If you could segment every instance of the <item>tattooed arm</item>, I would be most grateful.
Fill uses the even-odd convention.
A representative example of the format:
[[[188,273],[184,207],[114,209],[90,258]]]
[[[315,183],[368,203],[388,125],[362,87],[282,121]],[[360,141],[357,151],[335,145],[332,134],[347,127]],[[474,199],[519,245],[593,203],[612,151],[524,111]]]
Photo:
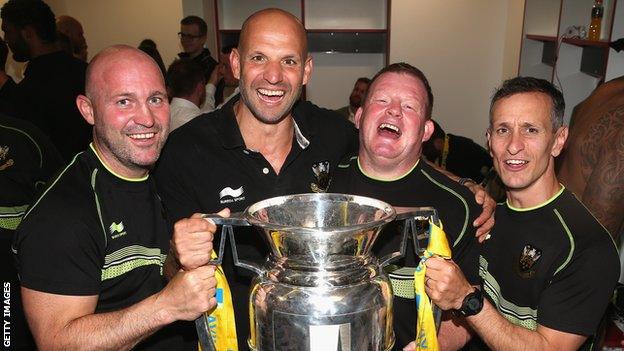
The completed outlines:
[[[595,152],[596,158],[590,175],[587,180],[587,185],[581,199],[594,215],[609,231],[617,243],[618,241],[618,234],[624,220],[624,106],[620,106],[606,114],[597,124],[606,127],[604,138],[598,138],[596,134],[590,133],[593,140],[600,143],[600,147]],[[583,160],[583,167],[587,163]]]

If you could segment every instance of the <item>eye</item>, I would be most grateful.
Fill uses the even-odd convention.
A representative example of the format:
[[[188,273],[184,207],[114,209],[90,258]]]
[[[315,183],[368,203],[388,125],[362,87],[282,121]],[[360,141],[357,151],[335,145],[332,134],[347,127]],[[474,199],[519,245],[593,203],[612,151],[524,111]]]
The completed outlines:
[[[264,57],[261,55],[255,55],[251,57],[250,60],[256,62],[260,62],[264,60]]]
[[[498,135],[504,135],[508,133],[508,129],[504,127],[500,127],[496,129],[495,132]]]
[[[539,129],[534,127],[527,127],[527,129],[526,130],[528,134],[535,134],[539,133]]]
[[[161,104],[163,102],[163,98],[156,96],[149,98],[149,103],[152,104]]]
[[[128,107],[126,106],[130,105],[130,100],[126,98],[118,100],[116,104],[120,106],[121,107]]]
[[[291,58],[290,58],[283,60],[284,64],[291,66],[296,65],[297,65],[297,61]]]

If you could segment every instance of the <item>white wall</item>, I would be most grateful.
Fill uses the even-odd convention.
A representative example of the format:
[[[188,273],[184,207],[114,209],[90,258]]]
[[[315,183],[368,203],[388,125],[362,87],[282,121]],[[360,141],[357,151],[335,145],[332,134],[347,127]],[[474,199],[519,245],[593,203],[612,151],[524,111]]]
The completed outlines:
[[[524,1],[514,0],[393,0],[391,14],[390,62],[405,61],[422,69],[429,79],[435,98],[433,117],[438,120],[446,131],[466,136],[483,145],[485,141],[484,134],[488,121],[489,100],[494,88],[506,78],[516,75],[520,42]]]
[[[82,23],[88,45],[89,59],[102,49],[113,44],[125,44],[136,47],[142,39],[149,38],[156,42],[160,53],[166,66],[174,60],[178,52],[181,51],[177,34],[180,29],[179,22],[182,17],[182,2],[178,0],[109,0],[105,1],[95,0],[46,0],[57,17],[61,15],[69,15],[77,19]]]

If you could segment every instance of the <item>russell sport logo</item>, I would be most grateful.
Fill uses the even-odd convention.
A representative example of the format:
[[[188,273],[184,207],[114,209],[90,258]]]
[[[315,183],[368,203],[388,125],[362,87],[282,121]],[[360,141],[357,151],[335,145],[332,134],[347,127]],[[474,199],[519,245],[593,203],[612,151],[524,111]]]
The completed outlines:
[[[235,202],[242,201],[245,199],[243,186],[241,186],[235,189],[231,187],[226,187],[221,190],[219,194],[220,202],[222,204],[232,203]]]

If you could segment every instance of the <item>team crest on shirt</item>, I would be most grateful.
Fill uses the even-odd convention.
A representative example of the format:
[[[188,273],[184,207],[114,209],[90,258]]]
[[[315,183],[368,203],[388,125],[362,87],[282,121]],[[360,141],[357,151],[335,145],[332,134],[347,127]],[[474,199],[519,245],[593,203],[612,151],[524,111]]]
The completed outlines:
[[[517,273],[523,278],[532,278],[535,274],[534,268],[536,264],[542,255],[542,251],[540,249],[533,246],[527,243],[524,247],[520,255],[517,267]]]
[[[14,161],[13,159],[9,157],[9,153],[10,149],[9,146],[0,146],[0,171],[4,170],[14,165]]]
[[[321,161],[323,162],[318,162],[312,165],[312,169],[314,176],[314,181],[310,185],[311,190],[316,193],[323,193],[327,191],[331,182],[331,178],[329,174],[329,161]]]
[[[127,233],[124,226],[123,221],[122,221],[118,223],[112,222],[110,226],[109,225],[109,230],[112,239],[116,239],[117,238],[126,235]]]

